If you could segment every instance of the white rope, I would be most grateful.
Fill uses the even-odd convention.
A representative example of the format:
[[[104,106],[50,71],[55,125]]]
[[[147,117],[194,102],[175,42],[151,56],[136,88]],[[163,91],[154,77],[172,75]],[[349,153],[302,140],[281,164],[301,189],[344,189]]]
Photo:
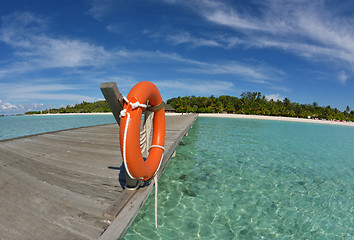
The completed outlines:
[[[119,117],[122,118],[120,117],[125,117],[127,112],[127,109],[123,109],[120,113]]]
[[[139,107],[147,108],[148,106],[149,105],[143,104],[142,104],[138,101],[134,103],[130,102],[126,97],[123,97],[123,100],[128,104],[130,104],[132,109],[135,109]],[[124,110],[126,113],[126,109],[122,110],[121,112],[121,116],[125,117],[123,116],[125,116],[124,112],[122,115],[122,113]]]
[[[128,175],[133,179],[134,179],[130,173],[127,166],[126,157],[126,143],[128,128],[129,127],[130,115],[127,111],[127,109],[123,109],[120,113],[120,117],[124,117],[127,116],[127,120],[125,125],[123,141],[123,159],[126,170]],[[126,98],[128,97],[123,97],[123,99],[126,103],[130,104],[132,109],[137,109],[135,108],[141,107],[146,108],[147,106],[146,104],[142,104],[138,101],[134,103],[132,103]],[[145,135],[146,137],[148,133],[145,128],[146,135]],[[150,129],[147,130],[151,131],[151,127],[150,125]],[[147,136],[145,140],[149,139],[148,138]],[[147,150],[147,146],[146,144],[146,148]]]
[[[145,117],[144,128],[142,132],[142,136],[140,139],[140,146],[144,145],[144,151],[148,149],[147,154],[151,151],[149,150],[154,147],[161,148],[164,152],[165,150],[164,146],[157,145],[153,145],[149,147],[147,146],[150,144],[149,140],[149,136],[151,133],[151,128],[152,124],[153,114],[146,114]],[[126,157],[126,143],[128,128],[129,127],[130,115],[131,114],[127,113],[127,109],[123,109],[120,113],[120,117],[123,117],[127,116],[127,118],[124,131],[123,144],[123,159],[126,170],[129,177],[133,178],[130,173],[127,166]],[[163,153],[157,170],[156,171],[154,176],[155,192],[155,229],[157,229],[157,200],[158,184],[158,180],[156,174],[158,171],[161,165],[163,157]],[[123,97],[124,101],[131,105],[132,109],[139,108],[137,107],[142,107],[147,108],[147,104],[140,104],[138,101],[134,103],[132,103],[125,97]]]
[[[151,147],[150,145],[149,151],[150,153],[150,149],[154,147],[163,149],[164,152],[165,150],[166,149],[162,146],[158,145],[152,145]]]
[[[138,101],[134,103],[129,102],[131,103],[130,104],[132,108],[133,109],[137,109],[135,108],[141,107],[145,108],[148,106],[145,104],[138,103],[140,102]]]
[[[140,133],[140,143],[141,149],[143,156],[147,158],[149,153],[149,148],[151,144],[150,137],[152,132],[152,128],[153,122],[154,112],[146,111],[145,111],[144,115],[144,119],[143,128],[141,132]]]
[[[127,113],[127,118],[124,131],[123,144],[123,158],[126,171],[130,178],[134,179],[130,173],[127,166],[126,157],[126,141],[127,135],[129,124],[130,119],[130,115],[131,114]]]
[[[157,198],[158,184],[158,180],[156,175],[154,176],[155,188],[155,229],[157,229]]]
[[[162,163],[163,158],[164,154],[162,154],[159,165],[156,171],[155,170],[155,174],[158,172]],[[150,146],[150,147],[148,151],[150,151],[151,148],[155,147],[163,149],[164,152],[165,150],[165,148],[161,146],[157,145],[154,145]]]
[[[124,110],[121,110],[119,117],[122,118],[120,117],[125,117],[127,112],[127,109],[122,109]],[[125,97],[123,97],[123,100],[128,103],[129,103],[129,100]]]
[[[129,104],[131,105],[132,109],[135,109],[139,107],[147,108],[148,106],[146,104],[142,104],[138,101],[134,103],[130,102],[127,98],[128,97],[123,97],[123,100]]]

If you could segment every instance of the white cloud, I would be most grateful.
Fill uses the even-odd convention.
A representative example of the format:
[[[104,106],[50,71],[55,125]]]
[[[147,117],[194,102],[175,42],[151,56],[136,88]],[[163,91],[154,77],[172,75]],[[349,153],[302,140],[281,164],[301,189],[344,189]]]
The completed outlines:
[[[94,66],[101,65],[111,59],[112,55],[102,47],[83,41],[61,37],[49,36],[46,32],[46,28],[44,20],[37,17],[31,13],[27,12],[18,12],[2,18],[3,23],[0,40],[13,48],[14,52],[14,56],[18,59],[17,63],[8,65],[6,69],[1,69],[0,74],[2,75],[13,72],[22,72],[48,68],[71,67]]]
[[[185,71],[208,74],[228,74],[240,76],[245,80],[262,83],[272,79],[279,79],[281,72],[270,67],[246,65],[235,62],[228,62],[221,64],[213,64],[185,58],[175,53],[167,53],[156,51],[131,51],[122,49],[109,52],[102,47],[90,43],[64,37],[58,38],[52,37],[47,33],[45,33],[46,23],[41,19],[32,14],[33,13],[16,13],[3,17],[3,24],[1,40],[13,48],[18,59],[17,63],[7,66],[0,70],[0,78],[6,76],[11,73],[16,74],[25,72],[50,68],[73,68],[90,66],[101,67],[110,62],[118,62],[147,61],[151,63],[158,61],[163,62],[167,60],[181,63],[189,67],[178,68]],[[217,41],[194,37],[189,32],[179,32],[178,34],[172,35],[168,38],[176,44],[189,43],[195,46],[217,46],[221,45]],[[236,38],[229,38],[227,45],[235,44]]]
[[[20,100],[54,100],[73,101],[77,102],[86,101],[91,102],[99,100],[94,97],[87,96],[73,93],[71,94],[67,92],[74,90],[86,89],[86,86],[82,85],[60,84],[46,83],[39,83],[34,82],[30,83],[0,83],[0,95],[9,98],[7,99]]]
[[[22,104],[14,104],[0,100],[0,114],[6,115],[17,114],[22,114],[29,111],[38,111],[53,108],[53,106],[40,103],[41,104],[36,103]]]
[[[121,27],[119,25],[113,24],[109,24],[106,28],[107,30],[113,33],[119,33],[121,31]]]
[[[0,106],[1,112],[11,111],[14,110],[18,110],[18,107],[17,106],[12,104],[8,102],[3,102],[1,99],[0,101]]]
[[[166,53],[158,51],[154,52],[148,51],[129,51],[125,50],[120,54],[126,56],[126,59],[137,61],[161,62],[164,63],[167,61],[179,62],[181,66],[176,65],[175,70],[180,71],[194,73],[200,73],[208,75],[216,75],[220,74],[225,75],[233,75],[241,77],[245,81],[255,82],[260,83],[267,83],[277,81],[281,81],[285,73],[280,70],[263,64],[257,63],[241,63],[233,61],[229,61],[218,63],[211,63],[185,58],[178,54],[174,53]]]
[[[342,70],[339,74],[338,78],[341,84],[345,85],[346,82],[348,78],[348,75],[343,71]]]
[[[97,20],[102,20],[103,17],[112,11],[112,5],[116,2],[113,0],[90,0],[91,7],[88,11],[88,15],[89,14]]]
[[[275,101],[279,101],[277,100],[282,101],[285,100],[283,99],[285,98],[278,93],[275,94],[273,94],[265,95],[266,99],[269,100],[273,99]]]
[[[165,62],[166,60],[178,62],[184,66],[176,68],[176,70],[186,72],[199,74],[200,73],[208,75],[232,75],[239,76],[242,80],[252,82],[263,83],[263,84],[276,81],[281,81],[285,73],[280,70],[263,64],[255,63],[249,64],[232,61],[228,61],[219,63],[211,63],[185,58],[175,53],[170,53],[141,51],[136,51],[132,52],[125,52],[132,58],[149,60],[149,62],[156,61],[160,61]]]
[[[244,17],[239,14],[233,9],[219,2],[216,4],[211,8],[205,8],[203,14],[206,19],[212,22],[219,24],[228,26],[233,28],[249,30],[262,30],[263,28],[262,26],[257,23],[253,23],[251,19],[244,18]]]
[[[41,94],[34,95],[32,94],[24,95],[24,98],[28,99],[32,99],[49,100],[59,100],[66,101],[83,102],[81,101],[92,102],[100,100],[98,99],[100,98],[76,94],[60,94],[62,93],[51,94],[39,93]]]
[[[28,12],[18,12],[1,18],[3,22],[1,31],[0,40],[12,48],[16,62],[4,64],[0,68],[0,78],[10,82],[11,74],[22,76],[12,83],[0,84],[0,94],[4,99],[42,100],[93,101],[98,99],[88,96],[77,94],[76,90],[85,89],[85,86],[70,84],[63,84],[69,77],[76,76],[71,80],[83,79],[94,82],[93,78],[103,78],[98,76],[106,76],[111,64],[135,62],[146,62],[152,65],[157,63],[161,68],[161,64],[173,62],[173,70],[208,75],[234,75],[245,81],[264,83],[280,80],[285,73],[272,67],[259,64],[248,64],[236,62],[208,63],[184,57],[174,52],[170,53],[154,51],[129,50],[125,49],[108,51],[103,47],[87,42],[66,37],[57,37],[52,35],[46,21]],[[234,38],[219,37],[218,40],[209,40],[205,38],[198,38],[187,32],[181,32],[171,36],[170,40],[177,44],[188,43],[196,46],[218,46],[218,41],[230,46],[241,40]],[[25,73],[38,71],[50,68],[65,68],[66,76],[62,71],[58,77],[49,79],[43,83],[30,77],[23,80]],[[198,93],[212,93],[213,88],[220,93],[229,87],[230,82],[217,82],[220,84],[202,83],[192,80],[196,83],[187,83]],[[187,87],[183,81],[179,81],[176,86],[180,86],[181,89]]]
[[[221,43],[225,43],[223,45],[226,43],[225,47],[228,48],[232,48],[241,45],[246,45],[247,43],[248,42],[238,37],[232,36],[219,36],[218,39]]]
[[[181,66],[176,65],[175,70],[180,71],[194,73],[200,73],[208,75],[216,75],[220,74],[227,75],[233,75],[238,76],[242,78],[242,80],[253,82],[262,83],[266,83],[276,81],[280,81],[283,77],[285,73],[280,70],[263,64],[255,63],[249,64],[232,61],[228,61],[219,63],[211,63],[185,58],[179,54],[173,53],[166,53],[158,51],[153,52],[151,51],[136,51],[120,50],[119,55],[126,59],[124,61],[147,61],[151,63],[157,62],[164,63],[167,61],[177,62],[181,64]]]
[[[250,10],[240,7],[240,4],[228,4],[224,2],[213,0],[190,0],[192,1],[172,2],[170,3],[183,4],[191,8],[209,22],[218,25],[223,25],[235,31],[233,35],[219,38],[215,37],[210,39],[223,47],[225,42],[227,47],[232,47],[242,45],[254,48],[277,48],[305,58],[311,61],[319,62],[330,64],[331,68],[344,68],[348,72],[354,73],[354,20],[352,15],[348,15],[342,12],[347,10],[346,5],[351,3],[343,1],[334,3],[326,1],[293,1],[275,0],[257,1],[258,8]]]
[[[203,38],[197,38],[191,35],[190,33],[186,32],[181,32],[174,34],[170,34],[167,36],[167,40],[171,42],[175,45],[183,44],[187,43],[192,45],[194,47],[208,46],[212,47],[213,46],[218,47],[222,45],[220,44],[216,41]]]
[[[223,74],[239,76],[242,80],[252,82],[263,83],[263,84],[275,81],[279,81],[284,74],[284,72],[271,67],[260,65],[254,64],[256,65],[248,65],[237,62],[227,62],[223,63],[216,64],[206,63],[199,63],[194,67],[182,69],[185,71],[195,73],[200,73],[212,75]]]
[[[204,81],[192,79],[182,79],[178,80],[170,80],[154,81],[154,85],[155,83],[159,88],[164,89],[171,89],[176,90],[176,89],[184,91],[185,93],[192,94],[220,94],[229,93],[233,91],[234,89],[234,85],[232,82],[224,81],[214,81],[206,80]]]

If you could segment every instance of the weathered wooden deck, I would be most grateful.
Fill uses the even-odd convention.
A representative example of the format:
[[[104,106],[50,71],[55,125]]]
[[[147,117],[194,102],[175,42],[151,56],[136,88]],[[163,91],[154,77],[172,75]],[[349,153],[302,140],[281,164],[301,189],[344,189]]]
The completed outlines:
[[[152,190],[152,184],[136,191],[124,190],[124,173],[119,145],[119,125],[111,124],[55,132],[9,140],[0,141],[0,239],[99,239],[116,239],[122,237]],[[184,115],[166,118],[166,129],[165,152],[163,162],[158,174],[160,176],[185,133],[195,121],[197,115]]]

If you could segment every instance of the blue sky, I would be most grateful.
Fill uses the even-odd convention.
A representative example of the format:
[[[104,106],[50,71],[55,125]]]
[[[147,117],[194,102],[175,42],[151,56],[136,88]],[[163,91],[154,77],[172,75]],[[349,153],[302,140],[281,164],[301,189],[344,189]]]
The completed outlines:
[[[115,81],[125,96],[136,82],[147,80],[154,82],[160,90],[164,99],[179,96],[210,96],[229,95],[239,97],[243,91],[256,91],[274,99],[288,98],[292,101],[302,103],[318,102],[320,106],[336,107],[343,111],[348,104],[354,110],[354,1],[259,0],[248,1],[186,0],[128,0],[62,0],[58,1],[34,0],[1,0],[0,8],[0,115],[70,105],[84,101],[95,101],[103,98],[98,86],[105,81]]]

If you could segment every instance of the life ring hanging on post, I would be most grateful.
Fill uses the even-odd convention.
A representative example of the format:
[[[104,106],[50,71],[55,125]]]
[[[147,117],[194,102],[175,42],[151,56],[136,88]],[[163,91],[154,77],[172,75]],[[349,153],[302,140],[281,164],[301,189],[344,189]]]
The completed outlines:
[[[123,159],[127,173],[130,177],[140,180],[148,180],[155,176],[161,164],[164,150],[165,130],[165,118],[164,103],[157,87],[152,82],[144,81],[135,85],[124,100],[124,106],[121,112],[120,135],[120,146]],[[149,154],[146,160],[143,159],[140,146],[140,128],[142,113],[147,109],[154,112],[153,125],[153,133],[152,144],[150,148]],[[150,106],[145,105],[148,99]]]

